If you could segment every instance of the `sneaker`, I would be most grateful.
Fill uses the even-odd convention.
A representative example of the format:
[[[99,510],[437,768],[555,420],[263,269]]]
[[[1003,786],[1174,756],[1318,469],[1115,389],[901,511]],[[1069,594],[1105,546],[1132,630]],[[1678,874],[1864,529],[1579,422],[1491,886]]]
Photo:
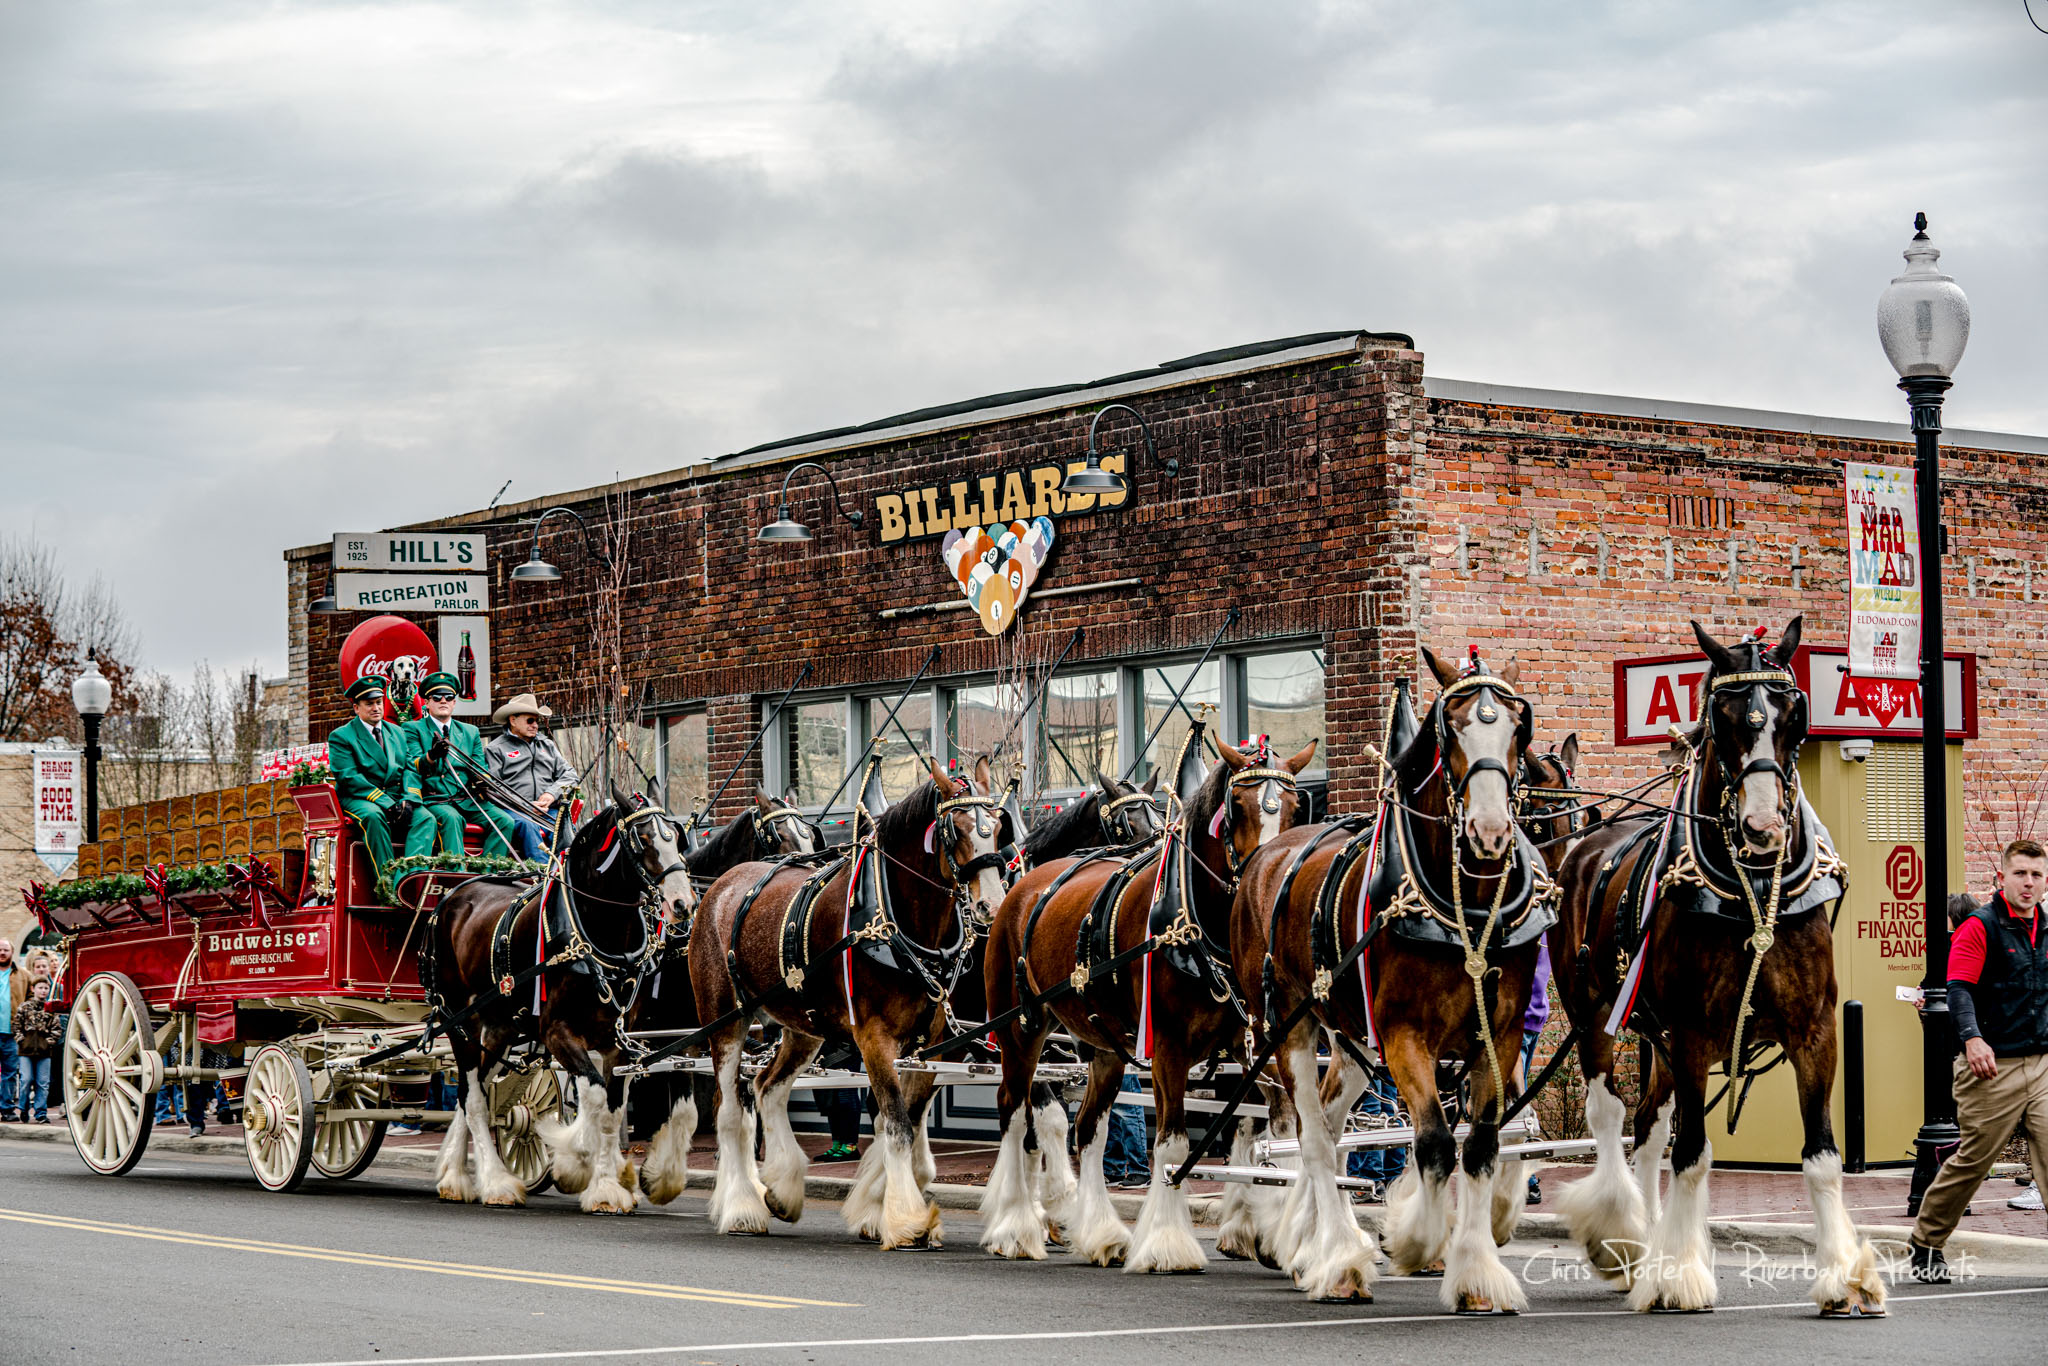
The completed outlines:
[[[203,1123],[193,1123],[190,1127],[189,1132],[189,1136],[194,1138],[202,1136],[205,1131],[205,1127]]]
[[[1147,1172],[1132,1172],[1125,1175],[1120,1182],[1116,1183],[1119,1188],[1129,1190],[1148,1188],[1151,1183],[1151,1174]]]
[[[1532,1176],[1527,1180],[1526,1205],[1539,1205],[1542,1201],[1542,1195],[1539,1178]]]
[[[391,1123],[387,1128],[387,1136],[395,1137],[416,1136],[422,1132],[418,1125],[402,1123]]]
[[[19,1122],[20,1117],[19,1114],[13,1111],[0,1112],[0,1123],[10,1123]]]
[[[816,1161],[831,1163],[857,1160],[860,1155],[856,1144],[836,1143],[823,1152]]]
[[[2008,1206],[2013,1209],[2027,1211],[2042,1211],[2044,1207],[2043,1195],[2037,1187],[2031,1187],[2019,1195],[2008,1200]]]
[[[1951,1278],[1942,1249],[1909,1243],[1911,1258],[1910,1274],[1917,1281],[1929,1284],[1949,1284]]]
[[[1362,1186],[1352,1191],[1351,1197],[1353,1204],[1368,1205],[1383,1203],[1384,1198],[1384,1188],[1382,1183],[1376,1180],[1367,1179]]]

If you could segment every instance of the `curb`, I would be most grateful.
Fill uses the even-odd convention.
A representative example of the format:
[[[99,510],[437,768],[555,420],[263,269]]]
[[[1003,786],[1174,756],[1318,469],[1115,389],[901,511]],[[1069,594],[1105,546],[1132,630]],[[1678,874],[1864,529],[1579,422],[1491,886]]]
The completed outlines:
[[[1978,1274],[1998,1276],[2048,1276],[2048,1239],[1958,1230],[1945,1245],[1952,1266],[1973,1265]],[[1815,1250],[1812,1229],[1804,1224],[1710,1220],[1710,1236],[1715,1247],[1770,1257],[1801,1256]],[[246,1151],[242,1140],[226,1137],[152,1134],[151,1150],[217,1156],[241,1156]],[[1520,1215],[1512,1237],[1516,1242],[1572,1243],[1564,1217],[1546,1213]],[[383,1148],[373,1164],[377,1169],[431,1173],[437,1164],[436,1147]],[[979,1209],[984,1187],[936,1182],[928,1190],[933,1202],[943,1209],[974,1212]],[[1859,1231],[1879,1244],[1879,1257],[1904,1260],[1910,1225],[1858,1224]],[[0,1124],[0,1139],[70,1145],[69,1128],[54,1122],[50,1125]],[[852,1178],[812,1176],[805,1181],[806,1199],[843,1202],[853,1183]],[[1222,1202],[1218,1196],[1191,1196],[1188,1204],[1196,1225],[1214,1226]],[[1143,1194],[1114,1192],[1109,1196],[1119,1216],[1128,1221],[1138,1217]],[[1358,1208],[1359,1223],[1377,1236],[1383,1233],[1383,1209]],[[692,1167],[685,1188],[708,1191],[714,1183],[711,1170]]]

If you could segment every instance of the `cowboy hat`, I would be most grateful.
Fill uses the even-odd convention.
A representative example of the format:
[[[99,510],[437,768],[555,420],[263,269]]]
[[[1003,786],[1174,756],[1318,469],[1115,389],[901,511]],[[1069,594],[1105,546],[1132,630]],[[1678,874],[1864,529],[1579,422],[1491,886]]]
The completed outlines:
[[[543,719],[551,718],[554,714],[550,708],[539,703],[535,694],[528,692],[516,695],[494,712],[491,719],[494,724],[503,724],[515,715],[535,715]]]

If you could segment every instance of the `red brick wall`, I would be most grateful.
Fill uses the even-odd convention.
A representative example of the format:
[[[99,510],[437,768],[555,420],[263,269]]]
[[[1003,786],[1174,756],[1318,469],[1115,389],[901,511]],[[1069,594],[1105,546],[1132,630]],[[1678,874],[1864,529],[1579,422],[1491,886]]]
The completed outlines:
[[[1476,640],[1497,664],[1512,650],[1523,664],[1522,684],[1539,698],[1539,736],[1550,742],[1575,729],[1588,753],[1584,776],[1594,786],[1619,785],[1654,773],[1658,748],[1613,746],[1612,659],[1694,649],[1689,620],[1695,617],[1725,640],[1762,623],[1776,634],[1799,612],[1809,643],[1846,643],[1848,568],[1842,461],[1910,464],[1911,446],[1691,423],[1430,400],[1428,459],[1415,493],[1428,510],[1428,573],[1421,595],[1423,636],[1444,650]],[[2048,498],[2027,454],[1949,448],[1944,451],[1945,517],[1955,541],[1944,573],[1948,647],[1978,652],[1981,738],[1966,749],[1967,834],[1973,885],[1986,858],[2020,817],[2008,783],[2040,769],[2043,628],[2048,606],[2024,599],[2028,545]],[[1671,496],[1726,502],[1708,517],[1733,526],[1674,526]],[[1468,571],[1457,570],[1458,526],[1468,530]],[[1533,526],[1540,541],[1540,572],[1531,573],[1528,535]],[[1738,545],[1734,583],[1729,583],[1729,538]],[[1970,596],[1967,562],[1977,559],[1976,596]],[[1670,539],[1672,578],[1665,575],[1665,540]],[[1607,575],[1598,567],[1604,537]]]

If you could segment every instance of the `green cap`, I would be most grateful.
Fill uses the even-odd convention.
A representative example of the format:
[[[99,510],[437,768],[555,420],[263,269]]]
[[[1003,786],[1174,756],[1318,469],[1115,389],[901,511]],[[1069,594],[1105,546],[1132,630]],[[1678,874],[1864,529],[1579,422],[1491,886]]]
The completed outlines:
[[[384,678],[373,675],[364,675],[348,686],[343,695],[352,702],[359,702],[380,699],[386,696],[387,688]]]
[[[420,683],[420,692],[423,697],[439,689],[444,689],[459,696],[461,691],[460,681],[455,675],[446,671],[438,670],[427,675]]]

